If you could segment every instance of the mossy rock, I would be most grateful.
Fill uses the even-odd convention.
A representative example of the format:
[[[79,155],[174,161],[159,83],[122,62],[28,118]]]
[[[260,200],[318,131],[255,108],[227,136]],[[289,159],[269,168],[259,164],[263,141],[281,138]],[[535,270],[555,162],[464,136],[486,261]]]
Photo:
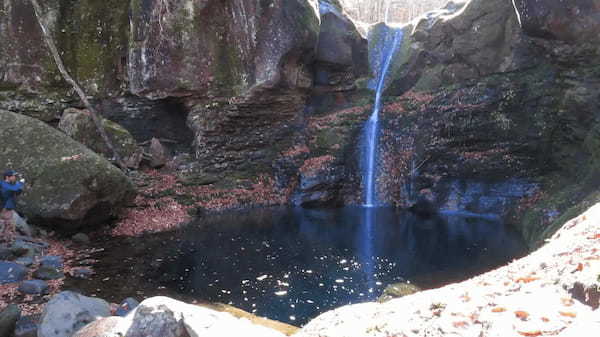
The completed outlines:
[[[95,125],[90,114],[87,110],[80,110],[71,108],[64,111],[58,127],[68,135],[77,141],[85,145],[96,153],[101,154],[110,159],[114,155],[102,138]],[[127,161],[141,151],[132,135],[124,128],[120,125],[107,119],[102,119],[102,126],[121,157]],[[132,166],[137,169],[137,164]]]
[[[379,298],[378,301],[382,303],[393,299],[402,297],[414,294],[421,291],[421,288],[413,284],[406,282],[397,283],[388,285],[384,290],[382,294]]]
[[[0,162],[3,167],[9,167],[23,173],[27,182],[25,191],[19,199],[18,209],[24,213],[32,223],[52,225],[61,229],[72,230],[82,227],[92,227],[108,220],[134,196],[134,187],[127,177],[118,169],[102,157],[60,132],[35,119],[6,111],[0,110],[0,123],[2,130],[0,141],[3,145],[0,149]]]

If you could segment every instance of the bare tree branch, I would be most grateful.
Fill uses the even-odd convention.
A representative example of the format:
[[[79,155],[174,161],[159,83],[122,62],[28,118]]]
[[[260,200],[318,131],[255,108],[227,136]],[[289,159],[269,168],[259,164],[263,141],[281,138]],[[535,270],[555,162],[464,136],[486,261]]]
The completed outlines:
[[[45,23],[42,13],[42,9],[37,0],[31,0],[37,20],[40,26],[44,40],[48,47],[61,74],[65,81],[71,85],[89,112],[96,127],[106,145],[112,153],[117,165],[125,171],[126,167],[121,157],[109,138],[95,109],[87,98],[87,96],[83,90],[68,72],[63,62],[55,44],[51,33]]]

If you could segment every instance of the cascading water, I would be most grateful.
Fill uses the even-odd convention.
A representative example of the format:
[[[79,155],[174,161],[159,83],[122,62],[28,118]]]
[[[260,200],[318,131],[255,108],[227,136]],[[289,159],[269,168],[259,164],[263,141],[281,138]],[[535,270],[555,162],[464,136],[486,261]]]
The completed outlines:
[[[373,291],[376,285],[375,274],[375,263],[373,240],[374,236],[373,229],[377,220],[376,211],[375,207],[381,206],[377,199],[377,166],[379,131],[379,114],[382,103],[382,96],[385,86],[385,80],[394,55],[403,40],[403,30],[400,28],[391,28],[385,32],[380,40],[381,57],[376,85],[375,105],[372,114],[366,123],[364,128],[363,161],[362,169],[363,169],[364,199],[363,204],[364,209],[363,216],[363,230],[360,238],[361,254],[361,258],[369,292],[366,298],[373,299]],[[389,7],[386,11],[386,21],[389,14]]]
[[[385,79],[395,52],[402,43],[403,35],[403,30],[399,28],[392,28],[389,33],[381,40],[383,50],[381,63],[376,84],[375,105],[372,113],[364,128],[364,147],[363,170],[364,196],[363,207],[374,207],[378,205],[377,196],[376,176],[377,168],[377,153],[379,134],[379,114],[381,107],[382,94],[385,87]]]

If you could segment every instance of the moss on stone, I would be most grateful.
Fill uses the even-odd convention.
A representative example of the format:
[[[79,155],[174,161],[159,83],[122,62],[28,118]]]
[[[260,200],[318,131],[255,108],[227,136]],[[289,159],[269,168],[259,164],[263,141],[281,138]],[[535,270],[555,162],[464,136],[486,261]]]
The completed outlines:
[[[57,26],[54,34],[59,48],[62,52],[63,60],[74,78],[85,85],[87,89],[102,93],[120,88],[119,78],[124,66],[122,60],[127,54],[129,23],[129,1],[113,0],[100,1],[88,0],[61,0]]]

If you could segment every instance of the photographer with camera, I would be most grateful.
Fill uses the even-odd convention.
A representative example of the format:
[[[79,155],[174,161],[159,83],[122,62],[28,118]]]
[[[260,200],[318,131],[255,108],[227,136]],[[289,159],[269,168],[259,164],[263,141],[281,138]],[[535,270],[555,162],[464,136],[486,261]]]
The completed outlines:
[[[0,220],[3,224],[2,236],[0,237],[0,241],[4,241],[10,244],[14,241],[16,231],[14,219],[14,210],[16,207],[16,197],[22,192],[24,185],[24,179],[17,180],[17,173],[13,170],[6,170],[3,175],[3,181],[0,182]]]

